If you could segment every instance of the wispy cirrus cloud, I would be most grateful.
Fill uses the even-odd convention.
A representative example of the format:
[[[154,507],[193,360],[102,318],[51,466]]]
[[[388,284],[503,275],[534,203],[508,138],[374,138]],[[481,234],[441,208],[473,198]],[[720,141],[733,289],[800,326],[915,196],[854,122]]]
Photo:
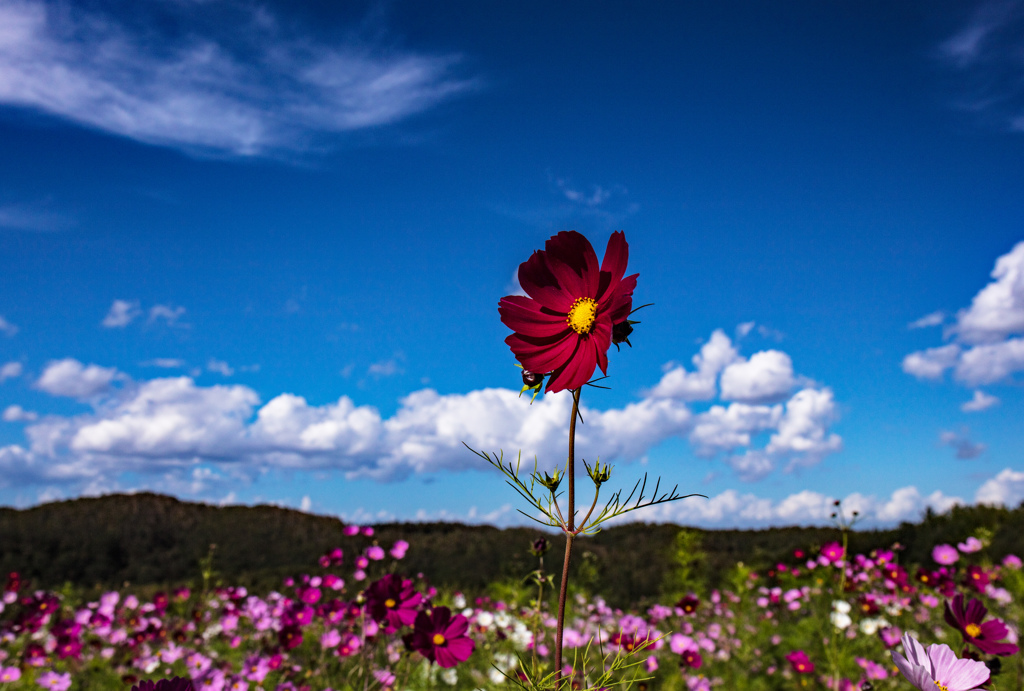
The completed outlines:
[[[256,3],[212,3],[201,14],[178,2],[139,8],[128,19],[99,3],[85,5],[48,0],[11,0],[0,5],[0,104],[34,109],[91,128],[143,142],[201,153],[240,156],[306,151],[323,144],[322,137],[394,123],[426,110],[477,85],[477,81],[455,75],[460,56],[429,54],[354,38],[326,43],[279,20]]]
[[[0,229],[35,232],[51,232],[65,230],[75,225],[74,219],[67,214],[52,210],[48,204],[35,204],[10,204],[0,205]],[[3,43],[3,28],[0,28],[0,47]],[[4,21],[3,8],[0,8],[0,22]],[[3,75],[0,71],[0,83],[3,79]]]
[[[958,74],[957,94],[954,106],[993,123],[1000,128],[1024,133],[1024,62],[1020,59],[1024,46],[1024,3],[1020,0],[995,0],[979,4],[959,31],[940,44],[936,53],[940,60],[951,66]]]

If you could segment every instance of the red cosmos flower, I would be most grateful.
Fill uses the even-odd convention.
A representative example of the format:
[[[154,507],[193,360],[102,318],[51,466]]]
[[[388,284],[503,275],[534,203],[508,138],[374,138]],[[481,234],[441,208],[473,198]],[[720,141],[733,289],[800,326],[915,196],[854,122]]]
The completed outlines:
[[[388,632],[393,632],[403,626],[413,625],[417,615],[417,610],[424,599],[422,594],[414,590],[411,582],[389,573],[369,586],[366,591],[367,607],[374,620],[378,622],[386,622]]]
[[[514,331],[505,341],[526,371],[550,375],[546,387],[547,393],[582,387],[592,376],[597,366],[607,374],[607,351],[613,341],[613,326],[626,321],[632,309],[632,296],[638,274],[623,278],[628,260],[628,246],[621,231],[614,232],[609,240],[600,269],[593,247],[584,236],[574,231],[563,231],[547,240],[544,250],[538,250],[519,267],[519,284],[529,296],[506,296],[499,301],[499,312],[502,322]]]
[[[428,614],[422,611],[417,615],[413,632],[405,636],[403,640],[407,648],[417,651],[430,661],[435,662],[442,668],[450,668],[469,658],[475,648],[475,642],[465,635],[470,623],[462,614],[453,616],[447,607],[436,607]]]
[[[676,603],[676,607],[682,610],[686,615],[693,614],[697,609],[700,602],[699,598],[691,594],[684,597]]]
[[[702,657],[698,651],[694,649],[686,649],[681,655],[682,662],[687,666],[694,669],[699,669],[702,665]]]
[[[961,632],[966,643],[972,644],[984,653],[1004,656],[1016,654],[1019,646],[1006,642],[1000,642],[1009,635],[1009,630],[1003,622],[997,619],[983,622],[988,611],[980,601],[972,598],[965,607],[963,594],[957,593],[950,602],[946,601],[945,619],[948,624]]]

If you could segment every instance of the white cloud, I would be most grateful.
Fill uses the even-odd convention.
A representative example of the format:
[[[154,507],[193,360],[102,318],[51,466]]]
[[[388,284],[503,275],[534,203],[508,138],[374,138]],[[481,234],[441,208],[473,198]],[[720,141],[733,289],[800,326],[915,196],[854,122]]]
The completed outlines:
[[[782,401],[797,384],[794,378],[791,358],[786,353],[776,350],[757,352],[746,361],[738,361],[728,365],[721,374],[720,397],[725,400],[752,403],[768,403]]]
[[[26,410],[19,405],[9,405],[4,411],[1,417],[4,421],[11,422],[25,422],[34,421],[38,419],[37,413]]]
[[[974,391],[973,397],[970,401],[964,402],[961,406],[962,412],[978,412],[986,410],[1000,403],[1000,399],[994,396],[990,395],[979,389]]]
[[[1020,242],[1009,253],[998,258],[991,275],[994,280],[979,292],[973,299],[970,307],[959,312],[954,330],[967,343],[992,343],[1003,339],[1009,335],[1024,332],[1024,242]]]
[[[0,366],[0,383],[3,383],[6,379],[20,377],[23,371],[23,367],[21,363],[16,361],[12,361]]]
[[[681,365],[670,368],[649,394],[656,398],[670,398],[685,401],[698,401],[709,400],[715,397],[718,377],[723,368],[739,359],[738,352],[727,335],[720,329],[714,331],[708,341],[692,359],[695,368],[695,372],[689,372]]]
[[[180,318],[186,313],[185,308],[180,306],[174,307],[170,305],[155,305],[149,311],[149,323],[153,323],[159,320],[164,320],[168,327],[185,326],[179,323]]]
[[[234,373],[234,369],[226,362],[212,358],[208,361],[207,370],[211,372],[218,373],[226,377],[231,377]]]
[[[935,311],[916,320],[908,325],[908,328],[913,329],[918,329],[941,325],[945,321],[946,315],[943,311]]]
[[[1024,242],[1020,242],[1008,253],[998,258],[991,274],[993,280],[975,295],[970,306],[957,312],[955,323],[947,328],[945,336],[954,338],[953,343],[912,353],[904,357],[903,371],[923,379],[940,379],[946,371],[952,369],[955,381],[971,387],[1012,381],[1015,374],[1024,370],[1024,301]]]
[[[367,369],[368,374],[375,377],[388,377],[403,373],[404,370],[396,357],[373,363]]]
[[[326,44],[297,32],[297,23],[277,20],[266,8],[249,3],[223,4],[200,13],[187,4],[161,4],[159,19],[154,11],[139,11],[128,24],[83,5],[50,3],[43,0],[11,0],[0,7],[0,103],[39,110],[76,123],[143,142],[191,150],[246,156],[278,151],[303,151],[319,145],[315,138],[393,123],[424,111],[475,86],[473,81],[452,76],[458,56],[425,54],[350,39]]]
[[[85,399],[108,391],[112,383],[121,377],[115,368],[106,368],[93,364],[86,366],[73,358],[66,359],[49,363],[35,384],[36,388],[53,395]]]
[[[969,460],[979,457],[987,448],[985,444],[972,442],[969,437],[966,430],[961,433],[950,431],[944,431],[940,433],[939,440],[942,445],[946,445],[954,449],[956,458],[963,460]]]
[[[706,527],[730,526],[743,527],[760,527],[798,525],[830,525],[836,497],[808,490],[802,491],[777,500],[726,490],[720,494],[706,499],[697,497],[653,507],[639,516],[633,515],[632,520],[671,522]],[[938,490],[924,497],[916,487],[909,486],[895,490],[888,498],[852,493],[842,500],[842,510],[848,517],[852,511],[858,511],[859,525],[878,527],[892,525],[904,520],[918,520],[928,507],[938,512],[945,512],[955,505],[964,503],[961,498],[946,495]]]
[[[0,314],[0,333],[1,333],[9,337],[16,335],[19,330],[17,326],[9,322]]]
[[[149,366],[166,369],[182,368],[186,366],[186,362],[184,360],[176,358],[155,358],[155,359],[141,363],[145,366]]]
[[[402,398],[397,411],[386,419],[372,406],[358,406],[347,395],[330,404],[310,405],[303,397],[284,392],[262,405],[256,392],[245,386],[200,386],[190,377],[158,378],[135,383],[115,370],[68,360],[49,364],[36,386],[44,391],[90,400],[93,412],[72,417],[48,416],[25,428],[31,454],[62,470],[67,480],[114,483],[121,472],[185,472],[199,464],[232,468],[243,478],[274,467],[301,470],[334,469],[351,476],[395,480],[413,473],[480,469],[483,462],[464,448],[463,441],[479,451],[517,453],[529,464],[535,456],[545,469],[564,458],[571,397],[566,393],[542,396],[533,403],[508,389],[484,389],[446,396],[427,388]],[[668,439],[688,438],[701,456],[722,456],[746,480],[756,479],[786,462],[786,470],[816,463],[842,446],[838,436],[828,430],[836,416],[831,391],[807,387],[776,406],[732,402],[695,413],[687,400],[695,389],[675,387],[676,397],[650,394],[620,408],[598,410],[583,406],[576,444],[578,458],[608,462],[634,462]],[[715,374],[738,355],[726,336],[717,331],[694,359],[698,372],[709,378],[714,397]]]
[[[115,299],[101,323],[105,328],[122,328],[128,325],[141,314],[140,306],[138,301],[130,301]]]
[[[907,355],[902,362],[902,367],[905,372],[921,379],[940,379],[946,370],[954,367],[961,352],[960,346],[955,343],[944,346],[932,348]]]
[[[1017,471],[1007,468],[994,477],[986,481],[978,490],[975,496],[975,501],[982,504],[1005,506],[1011,508],[1015,508],[1024,501],[1024,471]]]

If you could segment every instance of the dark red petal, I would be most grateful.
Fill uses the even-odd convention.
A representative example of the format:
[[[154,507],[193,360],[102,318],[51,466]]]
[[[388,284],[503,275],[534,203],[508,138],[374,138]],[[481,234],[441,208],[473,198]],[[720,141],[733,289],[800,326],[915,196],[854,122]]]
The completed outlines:
[[[599,269],[596,255],[589,241],[581,234],[575,231],[562,231],[548,240],[545,245],[547,266],[564,290],[575,298],[582,297],[596,297],[600,280]]]
[[[575,297],[565,290],[550,270],[544,251],[535,251],[528,260],[520,265],[518,275],[520,285],[524,291],[543,306],[554,311],[567,314]]]
[[[546,337],[558,335],[568,328],[565,315],[554,315],[541,311],[539,303],[531,298],[520,296],[507,296],[499,301],[499,312],[501,320],[507,327],[520,334],[537,337]]]
[[[980,624],[983,620],[988,611],[986,607],[978,600],[972,598],[967,605],[965,614],[966,622]]]
[[[596,353],[590,339],[581,338],[579,345],[571,357],[562,369],[551,376],[546,391],[551,392],[567,389],[576,389],[586,383],[592,376],[597,364]]]
[[[460,637],[449,641],[448,646],[449,651],[459,662],[467,660],[475,649],[475,644],[473,640],[467,637]]]
[[[561,339],[534,339],[515,334],[508,336],[505,341],[521,364],[528,370],[541,374],[550,372],[560,367],[570,359],[580,337],[570,328]]]
[[[613,324],[626,320],[632,308],[632,294],[637,282],[638,274],[634,274],[622,280],[606,297],[599,306],[600,311],[607,313],[609,318]]]
[[[600,368],[603,374],[607,375],[607,352],[611,344],[612,332],[610,321],[599,320],[595,325],[593,330],[590,335],[590,339],[593,343],[595,351],[597,364]]]
[[[610,237],[600,266],[602,286],[614,286],[623,278],[628,262],[628,246],[622,231],[616,231]]]

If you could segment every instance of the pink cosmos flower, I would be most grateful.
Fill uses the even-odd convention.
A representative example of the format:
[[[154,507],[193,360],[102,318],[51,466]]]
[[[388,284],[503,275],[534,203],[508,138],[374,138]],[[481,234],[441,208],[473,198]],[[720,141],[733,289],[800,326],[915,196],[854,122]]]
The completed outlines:
[[[966,659],[958,659],[948,645],[931,645],[926,649],[908,633],[901,638],[906,657],[895,651],[891,653],[894,662],[905,678],[922,691],[970,691],[977,688],[989,679],[990,673],[986,665],[982,662]]]
[[[791,664],[793,671],[799,674],[809,674],[813,672],[815,668],[814,663],[810,661],[804,650],[796,650],[786,655],[785,658]]]
[[[42,687],[54,691],[65,691],[71,686],[71,677],[70,673],[59,674],[54,671],[49,671],[38,677],[37,684]]]
[[[396,559],[403,559],[409,547],[409,543],[404,540],[397,540],[390,550],[391,556]]]
[[[502,322],[515,332],[504,340],[527,373],[550,374],[546,387],[547,392],[577,389],[589,381],[597,367],[607,374],[607,352],[613,341],[613,327],[626,322],[632,308],[632,296],[638,274],[624,278],[628,257],[628,246],[621,230],[611,235],[600,268],[592,244],[577,231],[563,231],[547,240],[544,250],[538,250],[518,268],[519,283],[528,296],[516,295],[503,297],[498,304]]]
[[[959,543],[957,546],[960,552],[965,553],[972,553],[980,551],[983,547],[982,542],[977,538],[972,536],[967,538],[965,542]]]
[[[360,527],[357,525],[350,524],[344,526],[343,530],[343,534],[347,536],[353,536],[358,535],[360,531]]]
[[[385,554],[384,549],[377,545],[373,545],[366,548],[366,555],[370,560],[379,561],[385,558]]]
[[[935,562],[944,565],[950,565],[956,562],[959,558],[959,553],[953,546],[946,544],[941,544],[934,547],[932,553],[932,557]]]
[[[843,559],[843,548],[841,544],[837,542],[830,542],[821,547],[821,555],[828,563],[835,563]]]
[[[177,677],[170,679],[165,679],[157,681],[141,681],[139,684],[132,687],[132,691],[194,691],[194,686],[190,680]]]
[[[888,673],[883,666],[871,660],[860,657],[855,658],[856,663],[864,669],[866,678],[870,680],[880,680],[888,678]]]
[[[0,682],[11,682],[16,681],[21,678],[21,672],[19,668],[15,667],[0,668]]]
[[[1011,554],[1007,554],[1002,561],[1003,566],[1016,570],[1020,569],[1024,563],[1018,556]]]

